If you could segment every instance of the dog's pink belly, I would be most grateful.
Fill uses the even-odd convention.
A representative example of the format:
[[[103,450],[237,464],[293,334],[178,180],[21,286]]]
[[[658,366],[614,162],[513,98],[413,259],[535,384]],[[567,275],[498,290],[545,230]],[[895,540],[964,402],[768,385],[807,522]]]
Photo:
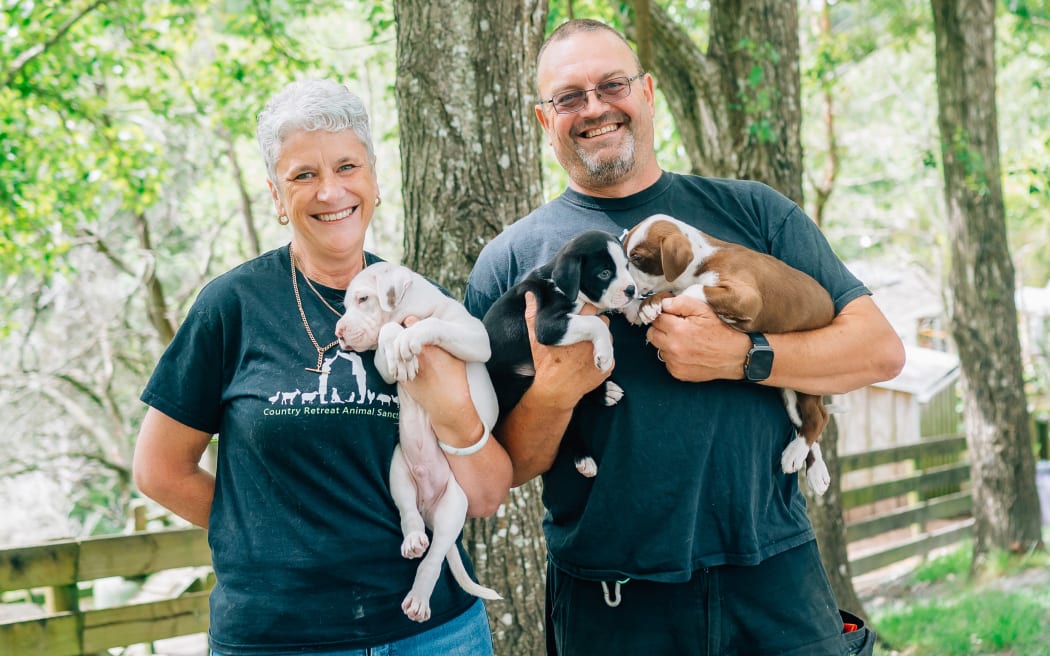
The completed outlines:
[[[439,500],[446,490],[451,473],[448,462],[440,450],[428,416],[421,406],[399,387],[399,396],[401,400],[401,407],[399,417],[399,440],[403,456],[416,486],[417,494],[417,506],[423,514]]]
[[[443,468],[439,465],[409,465],[410,472],[416,484],[417,496],[417,507],[425,518],[429,518],[429,513],[438,503],[446,492],[451,472],[446,461]]]

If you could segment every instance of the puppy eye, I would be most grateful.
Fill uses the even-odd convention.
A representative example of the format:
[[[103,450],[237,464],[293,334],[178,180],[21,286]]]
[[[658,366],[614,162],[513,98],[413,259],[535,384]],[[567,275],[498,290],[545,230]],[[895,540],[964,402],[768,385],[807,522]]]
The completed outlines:
[[[355,300],[358,305],[362,305],[366,303],[369,299],[369,295],[359,295]]]
[[[605,281],[609,280],[612,276],[612,272],[609,270],[604,270],[597,275],[599,280]]]

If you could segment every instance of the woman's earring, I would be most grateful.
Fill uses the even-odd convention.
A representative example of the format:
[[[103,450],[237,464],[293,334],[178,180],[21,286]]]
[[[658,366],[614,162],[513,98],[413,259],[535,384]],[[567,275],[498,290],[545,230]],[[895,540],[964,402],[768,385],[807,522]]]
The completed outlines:
[[[280,215],[277,220],[279,224],[283,225],[287,225],[289,223],[289,219],[287,215]]]
[[[378,196],[377,196],[374,203],[376,207],[380,206],[382,201],[382,199]]]

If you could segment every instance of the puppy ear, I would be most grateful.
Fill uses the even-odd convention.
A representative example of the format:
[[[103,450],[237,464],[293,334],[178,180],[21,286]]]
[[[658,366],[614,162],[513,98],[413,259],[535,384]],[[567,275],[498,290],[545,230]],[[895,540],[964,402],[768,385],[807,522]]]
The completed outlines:
[[[667,236],[661,243],[661,252],[662,268],[666,279],[671,282],[678,278],[686,269],[693,258],[692,246],[689,240],[684,234],[678,233]]]
[[[554,264],[552,275],[553,281],[557,288],[563,292],[570,299],[575,301],[579,293],[580,283],[581,257],[572,255],[562,255],[557,258]]]
[[[412,282],[412,277],[408,270],[403,267],[399,267],[390,271],[379,283],[377,290],[377,297],[381,310],[388,312],[393,311],[400,303]]]

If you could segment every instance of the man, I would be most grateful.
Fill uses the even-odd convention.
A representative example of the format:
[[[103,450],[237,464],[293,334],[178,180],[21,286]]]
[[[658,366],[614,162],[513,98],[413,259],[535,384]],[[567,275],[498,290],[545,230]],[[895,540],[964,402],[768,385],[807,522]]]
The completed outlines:
[[[761,183],[682,176],[662,171],[656,161],[653,136],[654,86],[621,34],[595,21],[575,20],[556,29],[539,52],[537,117],[570,181],[565,193],[508,228],[483,250],[468,282],[467,306],[481,317],[496,298],[580,231],[599,228],[616,234],[655,213],[667,213],[716,237],[771,254],[815,277],[834,298],[837,315],[830,327],[807,332],[766,336],[776,355],[770,372],[750,372],[745,382],[744,359],[752,347],[751,338],[721,322],[703,302],[684,296],[663,301],[663,313],[647,328],[629,325],[621,315],[610,319],[617,361],[612,376],[626,394],[614,408],[575,404],[607,376],[593,366],[590,343],[557,348],[532,343],[536,369],[535,381],[516,405],[502,417],[495,433],[513,460],[515,486],[543,474],[549,559],[547,582],[548,651],[561,654],[792,654],[814,656],[870,652],[874,637],[867,629],[845,633],[816,545],[796,476],[780,471],[780,453],[794,435],[777,387],[817,394],[841,393],[897,375],[903,363],[903,346],[864,288],[840,263],[813,222],[792,202]],[[566,434],[578,435],[600,464],[597,478],[584,478],[557,448]],[[531,327],[536,307],[530,301],[525,313]]]

